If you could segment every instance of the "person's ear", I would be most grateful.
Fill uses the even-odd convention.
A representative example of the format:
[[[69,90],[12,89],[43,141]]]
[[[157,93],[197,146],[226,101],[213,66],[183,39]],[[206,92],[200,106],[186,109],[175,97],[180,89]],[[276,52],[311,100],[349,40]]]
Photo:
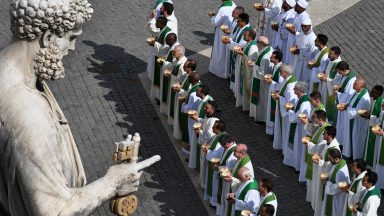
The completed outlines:
[[[50,42],[51,42],[56,38],[54,34],[50,31],[52,30],[47,30],[47,32],[46,30],[40,39],[40,43],[43,48],[47,48],[49,46]]]

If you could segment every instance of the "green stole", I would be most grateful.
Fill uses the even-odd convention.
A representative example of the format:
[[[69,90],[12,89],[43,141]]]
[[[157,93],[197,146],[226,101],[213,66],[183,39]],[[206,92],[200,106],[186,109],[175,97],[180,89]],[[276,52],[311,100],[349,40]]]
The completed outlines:
[[[366,88],[364,88],[361,92],[357,94],[358,93],[355,93],[355,94],[351,99],[349,103],[350,104],[356,95],[358,96],[357,97],[352,106],[352,108],[356,108],[356,107],[358,104],[361,98],[368,92]],[[352,149],[352,145],[353,135],[354,137],[353,133],[354,119],[350,119],[349,124],[350,122],[350,129],[349,133],[350,137],[350,141],[349,143],[351,151]],[[359,155],[358,157],[360,157]]]
[[[180,130],[183,131],[183,122],[189,120],[184,118],[187,118],[187,115],[185,113],[181,112],[181,105],[179,105],[179,111],[178,109],[179,115],[179,122]],[[188,74],[186,74],[186,76],[182,83],[182,87],[181,87],[184,91],[188,91],[190,84],[188,77]],[[182,132],[182,141],[184,142],[188,142],[189,136],[188,138],[188,133],[184,134]]]
[[[175,101],[176,91],[171,90],[173,91],[171,91],[170,100],[170,111],[169,115],[173,118],[174,116],[174,111]],[[172,71],[172,76],[173,74],[176,78],[177,77],[179,69],[181,65],[182,64],[179,64],[175,66]]]
[[[162,102],[167,103],[169,89],[170,87],[170,78],[166,76],[163,75],[162,78],[163,76],[163,80],[162,93],[161,91],[162,95]],[[169,49],[168,54],[166,60],[166,61],[171,62],[172,62],[173,58],[172,51],[173,50]]]
[[[237,200],[239,200],[244,201],[245,197],[249,190],[258,190],[258,184],[257,180],[255,180],[250,182],[249,182],[240,193],[238,197],[237,196]],[[235,216],[240,216],[241,214],[241,210],[235,210]],[[230,213],[229,214],[230,216]]]
[[[214,169],[213,171],[212,165],[210,161],[206,161],[208,162],[207,181],[207,194],[212,197],[212,193],[213,179]],[[228,133],[224,132],[223,132],[221,133],[216,135],[216,136],[211,143],[211,146],[209,148],[210,151],[214,151],[218,143],[220,138],[224,135]]]
[[[235,82],[235,70],[236,56],[234,51],[232,50],[230,50],[230,74],[231,74],[230,78],[231,82]],[[245,32],[251,30],[252,28],[251,26],[247,26],[239,32],[238,31],[237,36],[236,34],[237,40],[234,42],[238,43],[240,42],[242,37]]]
[[[326,108],[327,112],[328,121],[333,123],[333,122],[337,117],[337,113],[335,96],[332,94],[327,96],[326,104]],[[338,63],[337,61],[337,63],[333,63],[332,67],[330,71],[329,76],[330,79],[334,79],[337,73],[336,67]],[[328,93],[328,90],[327,91]]]
[[[270,195],[265,198],[260,206],[263,205],[265,205],[275,200],[277,200],[276,195],[272,192]],[[259,214],[260,208],[258,211],[258,216]]]
[[[246,74],[247,66],[245,65],[244,69],[243,66],[243,61],[242,59],[240,66],[240,95],[243,95],[243,89],[246,84],[247,86],[247,82],[244,83],[244,77]],[[244,50],[244,54],[247,56],[248,56],[251,46],[256,45],[257,45],[257,41],[252,41],[245,46]]]
[[[329,52],[329,48],[327,47],[325,47],[321,52],[319,56],[316,60],[316,63],[315,61],[314,67],[318,68],[320,66],[321,60],[324,55]],[[317,82],[313,84],[313,89],[314,91],[318,91],[319,87],[319,83]]]
[[[289,140],[288,147],[292,149],[293,149],[295,133],[297,125],[297,123],[291,123],[290,126],[289,133],[289,137],[288,142]],[[298,103],[297,102],[294,112],[295,110],[295,114],[299,110],[303,102],[308,102],[309,100],[309,96],[305,94],[299,98]]]
[[[243,167],[249,162],[251,161],[249,155],[247,155],[241,159],[236,164],[233,170],[232,171],[232,176],[235,178],[239,178],[238,174],[238,170]],[[230,216],[230,212],[232,211],[232,208],[233,204],[229,204],[228,202],[227,208],[227,212]],[[232,192],[231,186],[230,188],[230,192]]]
[[[188,122],[188,114],[183,112],[180,112],[180,116],[181,122],[180,126],[182,131],[182,141],[187,142],[188,144],[189,140]],[[199,86],[201,83],[199,82],[193,86],[192,87],[189,91],[185,101],[186,105],[187,104],[189,99],[190,94],[191,94],[196,91]]]
[[[297,79],[295,75],[291,75],[290,78],[288,78],[287,82],[285,82],[281,89],[279,93],[279,95],[284,97],[285,92],[288,84],[293,83],[297,81]],[[282,131],[282,118],[281,111],[279,111],[280,125],[280,134]],[[278,104],[277,104],[280,110],[280,100],[278,100]]]
[[[351,186],[350,187],[350,191],[353,191],[351,192],[356,193],[358,185],[362,180],[364,178],[358,178],[360,179],[355,179]],[[346,216],[352,216],[352,212],[351,211],[347,206],[346,211]]]
[[[368,129],[368,133],[367,140],[365,146],[364,155],[364,159],[366,162],[368,166],[372,168],[374,164],[374,159],[373,157],[375,148],[375,144],[376,136],[372,131],[372,126],[369,126]],[[373,106],[373,109],[371,115],[378,117],[380,116],[381,108],[381,106],[383,102],[383,96],[380,96],[375,102]]]
[[[167,2],[167,0],[157,0],[155,8],[156,10],[156,7],[160,4],[161,4],[165,2]]]
[[[345,89],[345,88],[348,83],[352,78],[356,77],[356,73],[355,72],[351,70],[349,74],[348,74],[346,78],[343,82],[338,91],[342,93],[344,93]],[[338,111],[336,108],[335,113],[335,117],[332,122],[334,126],[336,126],[337,120]],[[335,99],[337,105],[339,103],[337,95]]]
[[[308,146],[306,146],[306,150],[305,161],[307,165],[306,170],[305,176],[307,180],[312,180],[313,176],[313,163],[311,155],[308,152]],[[317,129],[312,137],[310,141],[315,144],[319,144],[319,140],[320,136],[324,133],[325,127],[329,126],[331,125],[327,122],[326,122],[318,128]]]
[[[158,56],[155,56],[154,69],[154,75],[153,84],[156,86],[160,86],[160,71],[162,64],[163,63],[157,63]],[[161,32],[157,38],[156,41],[161,44],[163,45],[165,41],[165,37],[171,30],[167,25]]]
[[[252,88],[251,101],[252,104],[256,105],[258,104],[260,88],[260,80],[256,78],[253,78]],[[256,63],[254,63],[258,66],[260,66],[261,61],[264,56],[269,52],[270,52],[271,48],[272,47],[268,46],[262,51],[258,57]]]
[[[359,203],[359,207],[357,209],[358,211],[362,211],[363,208],[366,202],[370,196],[378,196],[380,200],[381,196],[381,193],[379,188],[375,186],[374,187],[374,188],[366,193],[362,199]]]
[[[335,169],[333,171],[330,176],[329,181],[334,184],[336,183],[336,175],[338,171],[346,165],[346,161],[343,159],[341,159],[339,163],[335,165]],[[325,215],[328,216],[332,216],[333,195],[326,194],[327,198],[325,205]]]
[[[207,95],[206,96],[201,102],[200,101],[199,107],[197,111],[197,113],[199,113],[198,117],[200,118],[204,118],[206,116],[205,114],[205,110],[204,108],[208,101],[209,100],[213,100],[211,96]],[[197,145],[196,155],[197,167],[200,167],[200,162],[201,148],[202,144],[199,144],[196,138],[196,147]]]
[[[219,8],[220,9],[222,7],[228,6],[232,6],[233,4],[232,0],[227,0],[229,1],[225,1]]]
[[[221,161],[220,166],[225,166],[226,164],[226,162],[230,156],[234,151],[236,147],[236,146],[234,143],[228,150],[226,153],[224,151],[223,155],[224,153],[226,154],[222,156],[222,160]],[[218,183],[218,188],[217,201],[220,205],[221,203],[222,189],[223,179],[220,177],[219,176]]]
[[[276,106],[276,102],[271,96],[270,105],[270,121],[273,122],[275,121],[275,112]],[[279,81],[279,76],[281,69],[281,65],[280,65],[273,75],[272,80],[276,82],[277,84]]]

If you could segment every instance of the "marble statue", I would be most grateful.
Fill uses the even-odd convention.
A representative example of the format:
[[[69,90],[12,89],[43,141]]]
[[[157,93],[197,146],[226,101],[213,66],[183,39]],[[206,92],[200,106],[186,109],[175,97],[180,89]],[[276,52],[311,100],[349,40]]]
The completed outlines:
[[[104,176],[87,185],[84,170],[78,150],[67,121],[63,113],[45,81],[58,79],[64,77],[64,70],[62,59],[74,46],[76,37],[81,34],[83,24],[90,19],[93,12],[92,6],[85,0],[11,0],[11,29],[14,37],[7,46],[0,51],[0,205],[8,214],[20,216],[27,215],[88,215],[103,203],[115,197],[131,193],[138,189],[140,177],[143,169],[160,160],[160,156],[157,155],[140,162],[133,160],[129,162],[124,161],[110,167]],[[118,190],[123,186],[125,190]]]

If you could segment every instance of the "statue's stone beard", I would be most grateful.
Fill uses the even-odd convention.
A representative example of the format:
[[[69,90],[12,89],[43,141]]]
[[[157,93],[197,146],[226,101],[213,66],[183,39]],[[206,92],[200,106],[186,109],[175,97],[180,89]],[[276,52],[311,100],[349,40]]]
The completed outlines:
[[[48,47],[49,48],[43,48],[39,49],[34,61],[34,67],[35,73],[37,76],[39,80],[56,80],[64,77],[64,69],[62,61],[62,57],[63,57],[60,53],[59,47],[58,46],[56,42],[51,42]]]

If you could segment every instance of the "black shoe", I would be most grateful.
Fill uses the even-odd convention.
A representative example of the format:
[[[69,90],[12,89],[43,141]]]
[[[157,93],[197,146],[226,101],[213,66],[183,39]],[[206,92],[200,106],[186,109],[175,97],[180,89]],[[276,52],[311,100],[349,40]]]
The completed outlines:
[[[155,100],[157,105],[160,105],[160,100],[156,98]]]
[[[216,206],[214,206],[211,204],[210,203],[210,207],[214,209],[216,209]]]

